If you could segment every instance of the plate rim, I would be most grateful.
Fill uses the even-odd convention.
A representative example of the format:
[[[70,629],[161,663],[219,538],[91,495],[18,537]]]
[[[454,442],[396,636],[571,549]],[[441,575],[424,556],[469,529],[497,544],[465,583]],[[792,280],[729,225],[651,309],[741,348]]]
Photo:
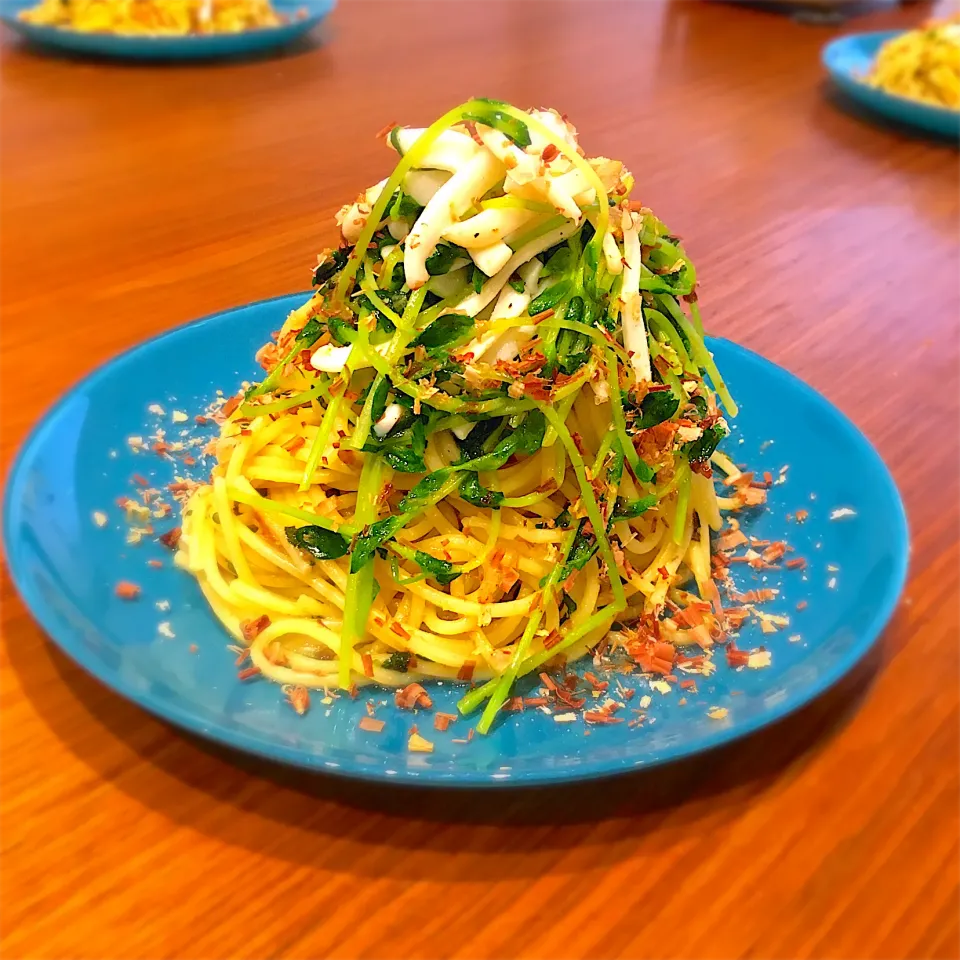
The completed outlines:
[[[129,34],[79,31],[69,27],[30,23],[19,19],[18,14],[32,5],[33,0],[0,0],[0,22],[18,34],[38,44],[76,51],[83,51],[111,57],[134,57],[146,54],[162,55],[175,50],[188,51],[190,46],[204,47],[208,52],[197,51],[198,56],[215,56],[219,53],[248,52],[230,49],[238,38],[253,38],[260,42],[266,42],[273,38],[280,44],[313,29],[334,10],[338,0],[299,0],[289,5],[306,7],[308,11],[306,18],[268,27],[257,27],[233,33],[194,34],[163,36],[152,34]],[[223,46],[225,50],[209,52],[213,48]]]
[[[287,301],[292,305],[311,291],[282,294],[210,313],[163,331],[137,343],[99,365],[70,386],[46,408],[16,450],[2,488],[2,544],[7,570],[18,596],[31,617],[59,651],[105,687],[149,713],[187,733],[232,750],[317,773],[376,783],[398,783],[411,786],[474,788],[533,786],[580,782],[625,774],[696,756],[744,738],[791,715],[829,690],[873,649],[893,615],[906,585],[910,558],[909,524],[903,499],[889,469],[869,439],[844,412],[795,374],[752,350],[726,338],[707,336],[709,340],[770,368],[832,416],[847,435],[873,463],[895,507],[891,521],[896,560],[887,591],[847,652],[812,682],[785,697],[766,712],[731,726],[717,725],[716,732],[671,746],[658,754],[638,760],[628,757],[591,762],[589,755],[574,767],[558,768],[543,767],[505,774],[481,771],[445,772],[427,767],[417,770],[402,767],[391,776],[365,762],[334,763],[277,742],[265,743],[244,731],[231,731],[209,726],[192,712],[139,691],[120,676],[97,668],[98,661],[82,654],[83,647],[60,635],[44,604],[37,602],[22,563],[17,561],[19,538],[14,535],[20,498],[16,496],[25,477],[31,454],[61,411],[78,393],[92,388],[117,367],[152,349],[157,343],[186,335],[188,331],[239,311]]]
[[[862,31],[843,34],[825,43],[821,50],[821,63],[835,82],[849,90],[869,91],[873,98],[889,100],[891,103],[910,108],[930,120],[955,124],[960,131],[960,111],[920,101],[869,85],[846,69],[842,69],[835,61],[839,53],[859,42],[867,41],[871,46],[871,51],[874,55],[881,44],[909,32],[909,28],[876,31]],[[924,129],[930,129],[917,121],[896,117],[900,122]],[[859,99],[877,113],[883,112],[864,98]]]

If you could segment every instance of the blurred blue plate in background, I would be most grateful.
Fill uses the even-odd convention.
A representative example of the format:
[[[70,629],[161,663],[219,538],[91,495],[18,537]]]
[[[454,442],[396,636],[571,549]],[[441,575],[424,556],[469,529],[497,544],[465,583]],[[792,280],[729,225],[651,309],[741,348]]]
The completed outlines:
[[[889,93],[869,85],[865,81],[880,48],[885,42],[905,32],[901,30],[853,34],[837,38],[825,46],[822,53],[822,60],[836,85],[855,100],[879,114],[916,128],[954,138],[960,138],[960,111],[931,105]]]
[[[110,33],[87,33],[65,28],[30,24],[19,19],[17,14],[36,5],[35,0],[0,0],[0,21],[36,45],[68,52],[119,59],[153,61],[183,61],[238,57],[281,48],[309,32],[321,22],[334,7],[336,0],[273,0],[273,6],[279,13],[288,17],[289,22],[280,26],[229,33],[177,36],[125,35]]]
[[[457,720],[446,732],[434,731],[430,711],[417,716],[394,707],[391,692],[365,687],[356,701],[345,696],[327,705],[316,691],[306,716],[297,716],[276,685],[261,680],[239,683],[229,638],[191,577],[173,566],[171,553],[151,536],[132,546],[117,498],[149,486],[163,487],[186,467],[149,451],[150,435],[163,428],[167,442],[194,443],[198,452],[217,427],[193,420],[221,390],[229,396],[243,380],[259,378],[253,354],[308,295],[297,294],[226,311],[152,339],[115,359],[79,383],[44,416],[20,451],[7,483],[3,521],[6,556],[15,585],[36,620],[65,653],[114,691],[176,725],[234,748],[309,769],[381,781],[460,786],[488,786],[571,781],[629,771],[692,755],[766,726],[813,699],[844,675],[870,649],[895,608],[907,569],[908,535],[902,503],[887,469],[864,436],[830,403],[791,374],[730,341],[711,339],[710,348],[742,408],[724,448],[734,460],[775,478],[766,510],[739,515],[744,531],[760,539],[788,541],[807,562],[806,570],[732,568],[739,589],[776,588],[781,592],[763,610],[789,617],[789,625],[770,635],[748,620],[737,642],[744,651],[763,645],[773,654],[771,667],[733,671],[720,653],[715,674],[696,677],[698,691],[654,692],[636,673],[623,680],[637,692],[622,712],[629,720],[643,695],[652,697],[643,726],[560,723],[537,709],[504,715],[489,736],[465,740],[474,718]],[[453,713],[463,687],[435,683],[430,690],[437,710]],[[436,744],[432,754],[408,752],[407,738],[413,722]],[[370,697],[386,727],[378,735],[358,728]],[[121,579],[139,584],[144,592],[136,602],[120,600],[113,590]],[[136,454],[126,441],[143,436],[148,449]],[[205,478],[212,464],[199,460],[193,475]],[[153,520],[158,535],[180,520]],[[714,707],[729,711],[721,720],[707,715]],[[804,523],[796,522],[799,508],[810,512]],[[49,688],[37,696],[58,697]]]

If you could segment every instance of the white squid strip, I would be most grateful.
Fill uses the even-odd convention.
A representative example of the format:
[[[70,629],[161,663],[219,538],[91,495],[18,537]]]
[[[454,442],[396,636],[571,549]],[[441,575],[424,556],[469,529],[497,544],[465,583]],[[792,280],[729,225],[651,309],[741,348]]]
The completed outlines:
[[[641,259],[641,244],[639,239],[637,220],[629,213],[624,213],[622,222],[624,237],[624,257],[626,264],[624,271],[620,298],[622,303],[621,318],[624,346],[631,355],[631,359],[638,381],[650,381],[652,377],[648,343],[639,290]]]
[[[583,215],[581,210],[571,195],[564,188],[558,179],[546,177],[546,193],[548,200],[559,213],[573,220],[579,224]]]
[[[385,437],[396,426],[404,412],[404,407],[396,403],[391,403],[386,407],[382,416],[373,426],[374,433],[379,437]]]
[[[526,225],[536,214],[532,211],[519,208],[491,208],[460,222],[451,225],[443,234],[444,238],[468,249],[490,246],[516,230]]]
[[[310,359],[310,363],[316,370],[329,373],[336,373],[343,370],[347,362],[352,348],[350,345],[342,346],[327,344],[316,349]]]
[[[422,206],[426,206],[436,193],[450,178],[447,172],[438,170],[410,170],[403,179],[403,190]]]
[[[576,168],[556,178],[555,184],[580,204],[585,205],[596,203],[596,191],[579,168]],[[622,162],[602,158],[597,158],[588,161],[608,193],[615,188],[620,178],[623,168]]]
[[[491,320],[512,318],[520,316],[537,294],[539,277],[544,265],[539,259],[533,258],[526,263],[517,271],[524,284],[524,292],[519,292],[508,286],[502,290],[492,314]]]
[[[502,289],[491,314],[491,321],[519,317],[527,308],[532,299],[537,295],[537,280],[544,264],[535,257],[519,268],[518,273],[525,282],[524,292],[515,291],[509,284]],[[517,341],[517,332],[511,329],[503,332],[489,332],[471,342],[466,349],[473,354],[476,359],[480,359],[493,347],[498,354],[505,340]],[[536,329],[530,325],[520,329],[531,333]]]
[[[530,241],[518,250],[503,268],[485,284],[479,293],[475,292],[465,298],[449,312],[476,317],[484,307],[491,303],[493,299],[503,288],[514,271],[541,252],[569,237],[579,229],[575,223],[568,222],[540,237]]]
[[[508,245],[502,242],[495,242],[489,246],[481,248],[476,248],[469,251],[473,260],[479,269],[488,277],[494,277],[513,256],[513,251]]]
[[[509,171],[509,178],[519,184],[536,178],[539,174],[540,157],[532,157],[516,146],[508,137],[492,128],[481,124],[477,124],[477,132],[484,145],[495,156],[503,162],[505,170]]]
[[[427,169],[445,170],[454,173],[477,154],[481,148],[469,135],[451,129],[441,132],[418,164],[418,168]],[[426,130],[422,128],[404,128],[397,131],[396,138],[399,143],[401,155],[406,154]],[[387,141],[392,145],[392,138]]]
[[[533,110],[529,111],[530,116],[537,120],[554,134],[554,139],[565,142],[574,147],[577,147],[577,133],[575,128],[561,117],[557,112],[551,109],[545,110]],[[537,130],[530,127],[531,146],[526,150],[539,156],[547,145],[554,141],[543,138]]]
[[[613,236],[612,232],[608,231],[604,236],[602,247],[607,270],[611,275],[620,275],[623,271],[623,264],[622,255]]]
[[[404,267],[407,284],[414,291],[428,281],[429,275],[426,269],[426,260],[433,252],[444,231],[449,227],[480,197],[503,177],[505,170],[502,163],[485,150],[477,154],[439,189],[427,205],[414,225],[405,243]]]
[[[329,373],[340,373],[346,366],[352,349],[351,345],[340,346],[335,344],[327,344],[316,348],[310,359],[311,365],[318,371]],[[385,356],[390,346],[390,341],[375,346],[374,348],[381,356]],[[353,364],[354,369],[359,369],[370,364],[365,361]]]

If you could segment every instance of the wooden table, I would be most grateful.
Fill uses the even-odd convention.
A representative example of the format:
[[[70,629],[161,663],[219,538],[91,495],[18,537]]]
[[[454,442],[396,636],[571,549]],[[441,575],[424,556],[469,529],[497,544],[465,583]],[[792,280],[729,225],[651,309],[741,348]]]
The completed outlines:
[[[49,644],[4,580],[2,673],[2,914],[5,957],[81,958],[362,957],[953,957],[958,955],[958,164],[956,148],[864,122],[830,102],[817,57],[831,30],[797,24],[781,16],[714,3],[414,3],[348,2],[332,16],[325,40],[276,60],[173,68],[75,62],[38,56],[3,37],[3,451],[6,466],[29,426],[62,390],[100,363],[143,338],[208,312],[306,286],[315,252],[334,241],[333,214],[340,204],[385,174],[391,160],[373,134],[391,120],[420,125],[473,93],[556,106],[572,116],[590,153],[622,157],[637,175],[638,195],[684,236],[699,269],[708,325],[783,364],[822,391],[861,426],[890,464],[906,500],[914,541],[911,578],[903,603],[872,660],[818,704],[750,741],[671,768],[577,789],[470,794],[387,791],[299,775],[217,750],[181,735],[100,687]],[[859,19],[858,30],[896,25],[923,14],[915,9]]]

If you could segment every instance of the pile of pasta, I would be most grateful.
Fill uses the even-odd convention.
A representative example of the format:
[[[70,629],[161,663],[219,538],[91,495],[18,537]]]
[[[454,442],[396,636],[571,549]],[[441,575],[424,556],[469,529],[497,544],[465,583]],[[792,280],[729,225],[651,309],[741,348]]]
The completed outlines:
[[[394,128],[384,137],[401,158],[392,174],[339,212],[344,245],[323,254],[314,273],[315,295],[290,314],[257,356],[267,377],[225,404],[210,482],[195,490],[184,510],[179,559],[197,578],[214,611],[250,655],[249,668],[291,688],[352,688],[369,683],[399,688],[412,704],[427,696],[418,682],[439,679],[473,683],[460,706],[465,713],[488,701],[478,729],[487,730],[518,677],[560,660],[575,660],[603,640],[615,622],[639,644],[711,645],[723,632],[722,606],[711,568],[711,533],[721,527],[721,510],[758,504],[764,493],[747,482],[716,492],[712,464],[738,472],[717,450],[736,407],[704,342],[693,267],[680,244],[648,208],[629,198],[634,179],[619,161],[583,156],[573,124],[553,110],[522,111],[498,102],[475,99],[425,129]]]
[[[234,33],[252,29],[280,26],[285,21],[273,8],[269,0],[42,0],[38,5],[21,13],[20,18],[33,24],[68,28],[82,32],[139,35],[180,36],[192,34]]]
[[[907,32],[888,41],[881,47],[868,79],[869,83],[890,93],[927,103],[960,111],[960,13],[947,19],[931,22],[920,29]]]

